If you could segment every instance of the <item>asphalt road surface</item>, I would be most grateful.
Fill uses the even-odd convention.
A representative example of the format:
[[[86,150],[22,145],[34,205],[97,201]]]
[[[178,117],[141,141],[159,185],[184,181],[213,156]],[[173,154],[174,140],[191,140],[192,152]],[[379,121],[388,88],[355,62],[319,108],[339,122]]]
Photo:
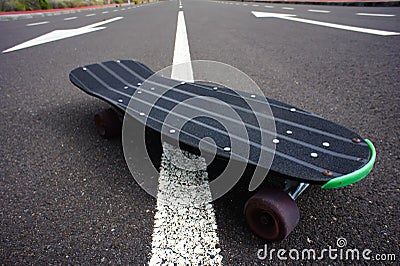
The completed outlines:
[[[172,64],[179,1],[165,1],[132,8],[108,8],[54,16],[0,22],[0,53],[1,166],[1,264],[147,264],[152,256],[152,238],[157,201],[144,192],[133,179],[125,163],[120,140],[105,140],[98,136],[92,121],[93,113],[108,107],[104,103],[85,94],[71,84],[68,78],[69,72],[76,67],[100,61],[123,59],[137,59],[156,71]],[[399,184],[400,166],[400,77],[400,35],[385,36],[328,26],[315,25],[315,21],[395,33],[400,33],[400,8],[316,6],[183,0],[183,4],[191,60],[207,59],[229,64],[248,74],[259,86],[267,96],[309,110],[355,130],[376,145],[377,161],[372,173],[359,183],[338,190],[324,190],[312,186],[297,201],[302,215],[299,224],[288,238],[279,243],[268,243],[253,235],[246,225],[242,212],[246,195],[238,187],[213,203],[222,264],[229,265],[314,263],[314,260],[297,260],[288,257],[290,249],[313,249],[319,252],[330,247],[344,249],[372,250],[368,255],[371,260],[388,259],[394,264],[400,260]],[[70,37],[21,49],[6,50],[53,31],[77,28]],[[350,261],[339,257],[329,258],[327,252],[321,262],[328,264],[359,264],[369,262],[362,258]],[[279,258],[276,251],[270,257],[260,258],[259,248],[267,251],[282,249],[288,251]],[[104,21],[101,29],[86,33],[83,27]],[[255,17],[252,11],[275,13],[272,17]],[[308,21],[286,20],[289,14]],[[338,246],[338,238],[345,238],[347,246]]]

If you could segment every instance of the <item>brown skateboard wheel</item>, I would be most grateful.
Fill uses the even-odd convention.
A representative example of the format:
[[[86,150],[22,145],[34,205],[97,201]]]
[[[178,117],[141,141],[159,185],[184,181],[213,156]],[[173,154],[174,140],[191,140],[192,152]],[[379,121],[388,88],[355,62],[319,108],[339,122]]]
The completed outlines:
[[[285,192],[278,189],[270,188],[263,188],[255,194],[246,202],[244,211],[247,223],[251,230],[257,235],[269,241],[279,241],[287,237],[297,224],[299,220],[299,210],[294,200],[287,194]]]
[[[95,125],[98,132],[100,136],[106,139],[110,139],[119,136],[121,133],[121,123],[119,119],[118,114],[111,108],[104,110],[95,114],[94,119]]]

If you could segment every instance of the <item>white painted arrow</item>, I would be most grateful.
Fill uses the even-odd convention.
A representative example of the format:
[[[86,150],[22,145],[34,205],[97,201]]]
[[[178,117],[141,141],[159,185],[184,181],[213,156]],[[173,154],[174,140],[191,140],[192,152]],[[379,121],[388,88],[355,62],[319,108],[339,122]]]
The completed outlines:
[[[297,15],[291,14],[275,13],[266,12],[262,12],[252,11],[252,14],[257,17],[264,17],[277,18],[290,17],[294,17]]]
[[[39,45],[50,42],[52,42],[68,38],[84,34],[104,29],[107,27],[99,27],[99,26],[119,20],[124,17],[116,17],[111,19],[103,21],[86,26],[75,29],[57,30],[51,32],[20,44],[8,49],[3,51],[2,53],[6,53],[26,48]]]
[[[331,23],[316,21],[307,19],[297,18],[293,17],[296,15],[275,13],[261,12],[252,11],[252,14],[257,17],[277,18],[287,20],[293,21],[310,24],[322,26],[339,29],[351,31],[371,34],[383,36],[389,36],[400,35],[400,33],[398,32],[394,32],[379,30],[350,26],[343,25]]]

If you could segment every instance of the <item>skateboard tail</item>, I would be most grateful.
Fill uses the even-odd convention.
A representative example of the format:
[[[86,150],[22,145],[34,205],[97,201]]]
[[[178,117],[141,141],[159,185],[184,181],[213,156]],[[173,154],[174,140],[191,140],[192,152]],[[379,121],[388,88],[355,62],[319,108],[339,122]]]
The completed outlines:
[[[332,179],[326,183],[322,186],[321,187],[325,189],[339,188],[342,187],[352,184],[359,181],[368,175],[372,169],[374,165],[376,158],[376,153],[375,148],[372,143],[372,142],[367,139],[365,139],[365,141],[368,145],[371,151],[371,156],[369,162],[361,168],[351,173]]]

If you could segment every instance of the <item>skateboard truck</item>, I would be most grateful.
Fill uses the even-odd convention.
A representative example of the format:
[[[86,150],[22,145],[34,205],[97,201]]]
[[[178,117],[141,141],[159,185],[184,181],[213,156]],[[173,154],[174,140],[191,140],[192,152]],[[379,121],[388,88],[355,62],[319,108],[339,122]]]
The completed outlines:
[[[296,200],[307,188],[310,184],[308,183],[299,183],[299,184],[296,189],[292,192],[290,192],[288,193],[290,197],[294,200]]]

